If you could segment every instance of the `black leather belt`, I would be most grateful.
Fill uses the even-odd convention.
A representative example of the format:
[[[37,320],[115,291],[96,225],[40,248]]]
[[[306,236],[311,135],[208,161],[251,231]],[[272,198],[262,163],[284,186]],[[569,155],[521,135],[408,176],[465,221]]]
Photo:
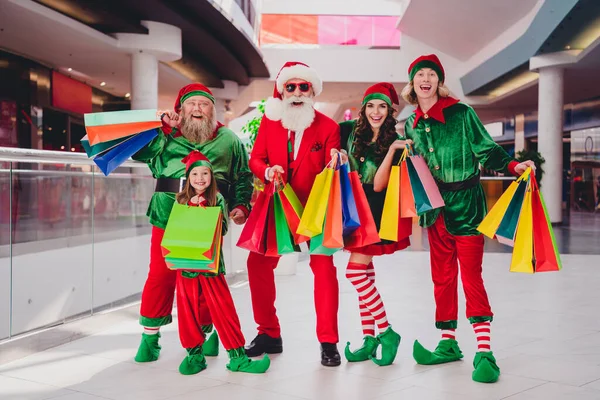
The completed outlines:
[[[155,192],[167,192],[178,193],[184,186],[185,182],[185,178],[158,178],[156,183]],[[229,195],[229,184],[217,181],[217,186],[220,193],[227,199]]]
[[[480,183],[480,174],[476,174],[471,178],[463,181],[448,183],[436,180],[437,185],[441,193],[442,192],[450,192],[464,190],[472,188],[476,186]]]

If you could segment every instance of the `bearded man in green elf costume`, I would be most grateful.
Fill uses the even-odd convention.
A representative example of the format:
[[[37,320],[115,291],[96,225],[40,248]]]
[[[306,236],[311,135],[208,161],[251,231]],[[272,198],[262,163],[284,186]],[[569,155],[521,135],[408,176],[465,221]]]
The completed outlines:
[[[427,365],[456,361],[464,357],[455,338],[458,315],[457,283],[459,266],[466,299],[466,315],[473,327],[477,338],[478,350],[473,361],[474,369],[472,376],[474,381],[488,383],[497,381],[500,371],[490,347],[492,312],[482,277],[484,238],[476,229],[487,212],[485,195],[481,186],[479,164],[496,171],[520,175],[529,167],[536,168],[531,160],[519,163],[510,157],[490,136],[472,108],[449,95],[449,90],[444,86],[445,74],[442,64],[435,54],[418,57],[408,68],[409,82],[402,92],[402,98],[418,107],[405,123],[405,135],[408,143],[413,143],[415,152],[423,156],[437,183],[445,203],[445,207],[430,211],[420,217],[420,225],[427,229],[430,248],[431,271],[436,305],[436,327],[441,330],[442,338],[434,352],[425,349],[417,340],[414,344],[413,355],[417,363]]]
[[[144,328],[142,340],[135,358],[136,362],[150,362],[158,359],[161,348],[158,342],[160,337],[159,328],[172,322],[172,313],[177,271],[168,269],[161,251],[161,243],[170,212],[175,201],[175,195],[182,187],[182,180],[186,175],[186,166],[180,161],[194,150],[200,151],[210,160],[219,191],[225,199],[230,210],[229,217],[238,225],[244,223],[249,213],[251,196],[253,191],[252,176],[248,166],[248,155],[241,141],[235,133],[216,120],[215,100],[211,91],[197,82],[181,88],[174,106],[174,111],[159,111],[163,125],[158,136],[144,148],[134,155],[133,159],[146,162],[157,180],[156,188],[149,205],[147,214],[152,224],[149,273],[142,294],[140,323]],[[203,294],[199,297],[202,330],[207,334],[213,330],[212,321]],[[203,355],[208,356],[217,356],[219,347],[219,341],[216,331],[203,343]]]

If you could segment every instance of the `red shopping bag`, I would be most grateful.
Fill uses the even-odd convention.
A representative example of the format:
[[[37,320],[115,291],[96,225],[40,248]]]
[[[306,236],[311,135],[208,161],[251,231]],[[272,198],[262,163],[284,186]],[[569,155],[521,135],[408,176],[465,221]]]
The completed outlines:
[[[275,222],[274,203],[274,199],[272,195],[269,202],[268,209],[267,223],[265,228],[266,232],[265,234],[266,238],[266,243],[264,255],[276,257],[279,256],[277,241]]]
[[[357,172],[355,170],[349,174],[352,191],[354,195],[359,217],[361,224],[353,233],[346,237],[344,239],[345,248],[347,249],[363,247],[371,244],[378,243],[380,240],[375,222],[371,211],[359,177]]]
[[[562,267],[561,262],[550,221],[546,211],[542,195],[539,189],[534,173],[531,174],[532,194],[533,238],[535,266],[535,272],[559,271]]]
[[[411,185],[406,161],[405,160],[401,162],[400,169],[400,216],[406,218],[416,217],[417,215],[415,204],[414,197]]]
[[[273,194],[273,189],[271,185],[267,185],[264,191],[260,192],[249,216],[240,235],[237,246],[260,254],[264,254],[266,250],[266,244],[267,222],[269,207]]]
[[[279,196],[286,219],[296,245],[307,241],[311,238],[298,234],[297,232],[303,210],[302,204],[289,184],[286,184],[283,190],[279,191],[276,195]]]

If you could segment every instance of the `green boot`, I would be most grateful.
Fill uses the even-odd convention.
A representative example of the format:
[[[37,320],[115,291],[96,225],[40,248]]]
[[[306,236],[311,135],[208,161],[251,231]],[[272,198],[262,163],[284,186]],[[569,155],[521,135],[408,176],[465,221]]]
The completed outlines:
[[[418,364],[427,365],[432,365],[445,363],[460,360],[458,359],[464,358],[456,340],[450,339],[442,339],[439,343],[434,352],[431,352],[423,347],[416,339],[413,348],[413,357]]]
[[[260,360],[250,360],[246,354],[244,347],[240,347],[240,348],[227,351],[231,361],[226,365],[227,369],[233,372],[244,372],[257,374],[266,372],[270,365],[270,360],[267,354]]]
[[[377,349],[379,343],[375,337],[368,335],[363,338],[363,344],[360,348],[353,352],[350,349],[350,342],[347,342],[344,353],[346,358],[348,362],[355,362],[366,361],[371,357],[375,357]]]
[[[179,367],[179,372],[183,375],[193,375],[198,373],[207,368],[206,360],[202,350],[202,346],[198,346],[190,349],[186,349],[188,354],[181,363]]]
[[[374,357],[372,359],[374,363],[380,366],[384,366],[391,365],[396,357],[399,345],[401,340],[401,336],[392,329],[391,324],[384,333],[378,335],[377,338],[378,342],[381,343],[382,349],[382,356],[380,360]]]
[[[472,374],[472,379],[477,382],[484,383],[493,383],[497,381],[500,374],[500,370],[496,363],[496,360],[492,352],[477,352],[474,358],[473,364],[475,369]]]
[[[204,342],[202,346],[204,355],[208,357],[214,357],[218,356],[219,352],[219,338],[217,332],[215,331],[217,330],[213,331],[209,338]]]
[[[159,357],[161,347],[158,343],[161,334],[159,332],[153,335],[142,334],[142,340],[139,346],[137,353],[135,357],[135,361],[140,363],[156,361]]]

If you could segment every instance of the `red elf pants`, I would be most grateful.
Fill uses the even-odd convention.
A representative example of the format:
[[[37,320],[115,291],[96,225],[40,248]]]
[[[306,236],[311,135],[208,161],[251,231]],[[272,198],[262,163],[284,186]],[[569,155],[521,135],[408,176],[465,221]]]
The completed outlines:
[[[466,300],[466,318],[479,317],[493,317],[482,277],[482,267],[484,243],[484,235],[470,236],[456,236],[449,233],[446,228],[443,215],[440,215],[432,226],[428,228],[428,236],[430,247],[431,273],[434,286],[434,294],[436,305],[436,322],[454,321],[458,320],[458,274],[460,262],[460,273]]]

